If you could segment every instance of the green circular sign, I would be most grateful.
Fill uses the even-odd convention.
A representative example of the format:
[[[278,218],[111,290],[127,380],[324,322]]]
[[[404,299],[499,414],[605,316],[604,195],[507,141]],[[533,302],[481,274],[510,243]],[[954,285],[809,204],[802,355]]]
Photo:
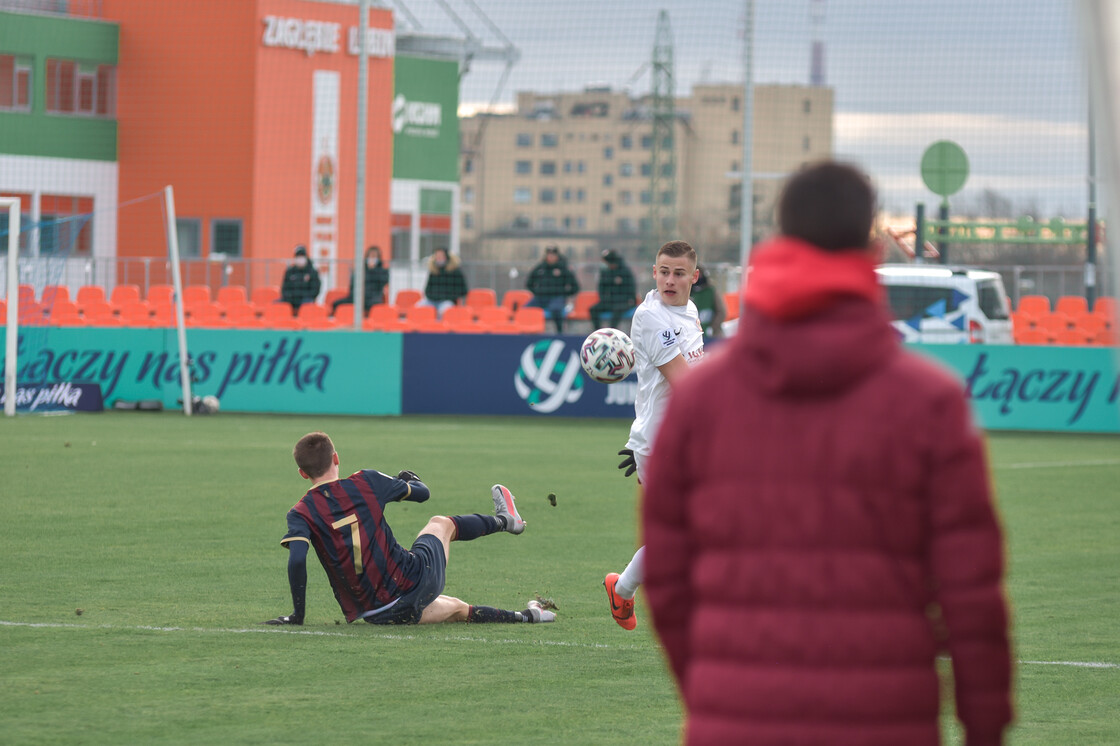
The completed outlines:
[[[943,140],[934,143],[927,148],[921,159],[921,173],[924,184],[933,192],[943,197],[948,197],[961,189],[967,180],[969,173],[969,166],[967,156],[961,147],[952,141]]]

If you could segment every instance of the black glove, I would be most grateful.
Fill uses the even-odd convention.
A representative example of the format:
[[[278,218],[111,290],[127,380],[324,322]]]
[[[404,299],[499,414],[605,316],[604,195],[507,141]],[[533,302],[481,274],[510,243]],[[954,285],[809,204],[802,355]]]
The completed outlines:
[[[636,470],[636,464],[633,449],[625,448],[618,452],[618,455],[624,456],[624,460],[620,463],[618,467],[620,470],[625,469],[624,476],[627,477],[631,476]]]
[[[261,623],[265,625],[302,625],[302,619],[297,619],[293,616],[281,616]]]
[[[401,470],[396,476],[396,478],[407,482],[416,481],[421,481],[417,474],[409,470]]]

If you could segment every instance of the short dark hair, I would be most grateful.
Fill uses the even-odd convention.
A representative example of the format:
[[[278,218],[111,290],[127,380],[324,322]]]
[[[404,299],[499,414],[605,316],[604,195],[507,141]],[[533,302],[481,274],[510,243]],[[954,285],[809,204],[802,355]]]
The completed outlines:
[[[305,435],[298,441],[293,450],[293,456],[298,467],[313,479],[323,476],[330,469],[335,449],[331,440],[325,433],[316,431]]]
[[[852,165],[835,162],[823,162],[808,166],[791,177],[783,189],[778,205],[779,228],[784,235],[801,239],[825,251],[839,251],[847,249],[861,249],[868,246],[876,208],[876,194],[868,175]]]
[[[698,262],[696,250],[687,242],[682,240],[674,240],[665,243],[659,248],[655,259],[663,254],[671,258],[682,257],[687,257],[694,263]]]

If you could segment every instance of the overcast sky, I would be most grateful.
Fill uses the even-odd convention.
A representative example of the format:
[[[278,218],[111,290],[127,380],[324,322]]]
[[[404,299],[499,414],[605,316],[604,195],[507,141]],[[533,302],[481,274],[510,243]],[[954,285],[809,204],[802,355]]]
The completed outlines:
[[[1034,205],[1049,215],[1083,216],[1087,199],[1087,97],[1081,46],[1072,2],[1065,0],[831,0],[755,0],[753,76],[756,83],[809,83],[810,45],[816,35],[826,43],[826,84],[835,89],[836,155],[860,162],[877,180],[886,206],[910,212],[919,198],[934,206],[940,199],[923,188],[918,172],[922,151],[935,140],[952,139],[964,148],[972,164],[970,180],[951,201],[974,201],[985,188],[998,191],[1020,207]],[[462,81],[463,102],[511,102],[517,90],[549,91],[576,90],[598,81],[644,93],[651,87],[648,71],[659,9],[668,10],[672,32],[678,96],[698,81],[743,81],[744,0],[565,0],[445,0],[448,7],[485,42],[498,47],[506,36],[522,54],[502,89],[497,89],[504,67],[498,62],[477,61]],[[428,32],[453,33],[456,23],[433,0],[398,0]],[[815,26],[810,20],[812,6],[823,7],[823,20]],[[475,4],[492,21],[500,37],[472,10]],[[410,25],[400,11],[401,27]]]

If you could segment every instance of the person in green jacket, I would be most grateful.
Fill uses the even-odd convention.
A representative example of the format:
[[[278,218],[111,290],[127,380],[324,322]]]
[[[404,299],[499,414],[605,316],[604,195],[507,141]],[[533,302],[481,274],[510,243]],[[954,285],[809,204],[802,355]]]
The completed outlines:
[[[554,322],[558,334],[563,334],[563,323],[566,315],[568,298],[579,292],[579,284],[556,245],[546,248],[545,257],[532,269],[527,281],[527,288],[534,296],[526,305],[544,308],[547,317]]]
[[[625,263],[620,254],[612,250],[608,250],[603,253],[604,268],[600,272],[598,283],[599,301],[590,307],[589,312],[592,328],[597,329],[602,327],[602,321],[606,320],[609,326],[617,327],[622,319],[632,317],[637,298],[635,278],[632,272]]]
[[[700,275],[698,280],[693,286],[691,298],[697,308],[701,324],[706,337],[723,337],[722,325],[727,316],[727,309],[722,296],[712,282],[709,274],[703,266],[699,266]]]
[[[429,258],[428,267],[429,276],[425,288],[425,298],[420,304],[435,306],[440,317],[447,308],[459,303],[468,293],[467,285],[457,256],[450,255],[445,248],[437,248]]]

